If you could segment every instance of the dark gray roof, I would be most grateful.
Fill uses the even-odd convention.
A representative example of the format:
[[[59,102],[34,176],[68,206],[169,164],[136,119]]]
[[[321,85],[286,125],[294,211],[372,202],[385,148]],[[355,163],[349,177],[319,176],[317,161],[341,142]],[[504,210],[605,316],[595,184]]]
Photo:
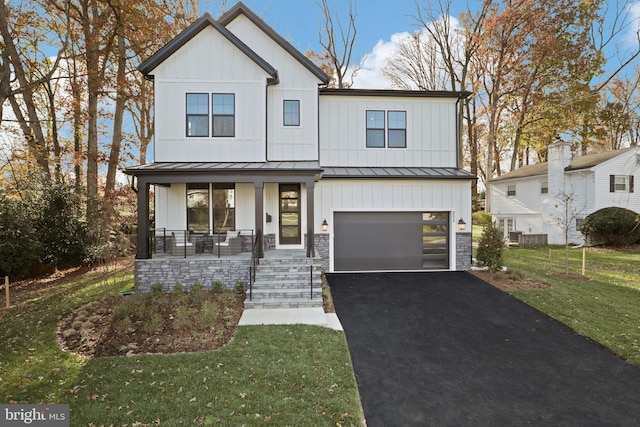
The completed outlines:
[[[153,78],[152,72],[155,68],[189,41],[205,28],[209,26],[214,28],[264,70],[270,75],[272,80],[277,82],[278,76],[277,70],[247,46],[224,26],[214,19],[209,13],[205,13],[177,36],[141,64],[138,68],[147,78]]]
[[[462,169],[454,168],[405,167],[323,167],[323,178],[404,178],[409,179],[416,178],[425,179],[423,178],[438,179],[476,179],[476,176],[469,172]]]
[[[159,162],[129,167],[124,172],[131,175],[157,174],[162,173],[166,174],[177,173],[220,172],[222,173],[231,172],[235,173],[240,172],[267,172],[271,171],[284,172],[288,171],[301,172],[305,171],[314,172],[322,171],[318,161],[273,161],[271,162]]]
[[[631,148],[586,155],[575,158],[571,160],[569,166],[564,170],[569,171],[588,169],[598,165],[630,150],[636,147],[631,147]],[[494,182],[513,179],[530,177],[544,175],[548,174],[548,162],[544,162],[532,165],[524,166],[506,174],[491,179],[490,182]]]
[[[320,95],[355,96],[383,96],[414,97],[437,98],[467,98],[471,93],[467,91],[422,91],[402,90],[380,89],[349,89],[327,88],[321,88],[319,92]]]
[[[241,14],[245,16],[263,31],[285,50],[317,77],[325,84],[329,84],[330,78],[324,72],[298,50],[294,47],[263,20],[254,13],[254,12],[241,2],[238,2],[219,18],[218,22],[226,27],[231,22]]]

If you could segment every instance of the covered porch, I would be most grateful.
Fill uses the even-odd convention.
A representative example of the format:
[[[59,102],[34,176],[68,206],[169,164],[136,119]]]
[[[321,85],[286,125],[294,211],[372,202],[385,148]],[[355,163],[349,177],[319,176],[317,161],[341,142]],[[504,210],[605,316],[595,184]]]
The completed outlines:
[[[138,230],[136,259],[151,259],[159,253],[170,253],[174,256],[180,255],[180,248],[184,257],[200,254],[220,254],[220,248],[226,243],[235,245],[235,249],[224,255],[232,255],[236,252],[251,252],[255,243],[256,257],[263,257],[265,250],[276,248],[306,248],[308,256],[313,256],[315,228],[319,226],[314,217],[314,190],[322,170],[317,162],[265,162],[261,163],[155,163],[128,168],[125,172],[134,177],[133,186],[137,192],[138,206]],[[214,193],[219,186],[234,188],[241,197],[241,207],[234,206],[233,221],[220,223],[214,218],[213,207],[205,207],[212,219],[194,225],[192,217],[197,215],[188,210],[188,189],[199,186]],[[150,213],[150,187],[155,186],[155,224],[152,228]],[[236,240],[231,242],[226,238],[232,235]],[[169,206],[163,210],[158,207]]]

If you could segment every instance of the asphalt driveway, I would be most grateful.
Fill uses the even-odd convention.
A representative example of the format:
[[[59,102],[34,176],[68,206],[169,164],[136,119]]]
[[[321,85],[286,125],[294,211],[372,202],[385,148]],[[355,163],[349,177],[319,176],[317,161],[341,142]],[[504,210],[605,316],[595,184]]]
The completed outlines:
[[[607,350],[469,274],[460,272],[436,273],[389,273],[329,274],[328,278],[337,314],[344,328],[352,358],[368,427],[385,426],[512,426],[516,425],[549,426],[640,426],[640,370]]]

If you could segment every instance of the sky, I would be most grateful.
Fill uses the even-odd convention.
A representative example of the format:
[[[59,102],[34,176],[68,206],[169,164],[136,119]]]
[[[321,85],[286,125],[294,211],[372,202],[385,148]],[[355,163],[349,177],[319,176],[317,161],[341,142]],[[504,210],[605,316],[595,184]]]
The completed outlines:
[[[389,85],[376,69],[382,66],[384,52],[390,52],[394,35],[402,33],[411,33],[418,28],[416,0],[353,0],[357,15],[356,20],[357,35],[352,62],[359,63],[366,54],[369,58],[369,65],[359,72],[354,82],[354,87],[385,88]],[[323,50],[319,43],[322,13],[315,0],[244,0],[242,1],[295,47],[302,52],[309,50],[319,53]],[[334,14],[338,13],[345,23],[348,15],[348,0],[329,0],[329,6]],[[229,0],[229,6],[235,4],[235,0]],[[468,0],[472,3],[481,1],[479,0]],[[371,54],[376,47],[377,54]],[[461,0],[458,4],[465,5]]]
[[[416,2],[422,7],[431,4],[437,5],[436,0],[352,0],[357,13],[356,20],[357,34],[352,63],[360,63],[366,54],[366,60],[355,77],[353,87],[364,88],[389,88],[389,82],[381,75],[380,71],[399,40],[419,28]],[[301,52],[312,50],[318,53],[322,51],[319,41],[322,12],[316,0],[244,0],[242,1]],[[482,0],[454,0],[452,4],[451,15],[456,18],[467,8],[474,10],[481,6]],[[334,14],[338,13],[342,17],[348,17],[348,0],[329,0],[329,6]],[[636,27],[640,21],[640,0],[630,0],[630,16],[636,18]],[[622,0],[607,0],[606,4],[610,12],[609,19],[616,8],[624,4]],[[634,33],[630,27],[620,38],[620,42],[624,43],[624,37]],[[615,54],[612,50],[608,56],[612,57],[611,67],[615,67]],[[626,41],[637,46],[638,40],[634,37]],[[227,0],[227,6],[231,7],[237,1]]]

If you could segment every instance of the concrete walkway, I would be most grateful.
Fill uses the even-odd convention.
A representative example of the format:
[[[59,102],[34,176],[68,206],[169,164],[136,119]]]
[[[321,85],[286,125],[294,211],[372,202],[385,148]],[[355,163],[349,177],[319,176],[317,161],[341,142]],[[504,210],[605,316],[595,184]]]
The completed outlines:
[[[238,325],[273,325],[304,324],[321,326],[341,331],[343,330],[341,323],[335,313],[325,313],[322,307],[315,308],[294,308],[272,309],[248,309],[244,311]]]

